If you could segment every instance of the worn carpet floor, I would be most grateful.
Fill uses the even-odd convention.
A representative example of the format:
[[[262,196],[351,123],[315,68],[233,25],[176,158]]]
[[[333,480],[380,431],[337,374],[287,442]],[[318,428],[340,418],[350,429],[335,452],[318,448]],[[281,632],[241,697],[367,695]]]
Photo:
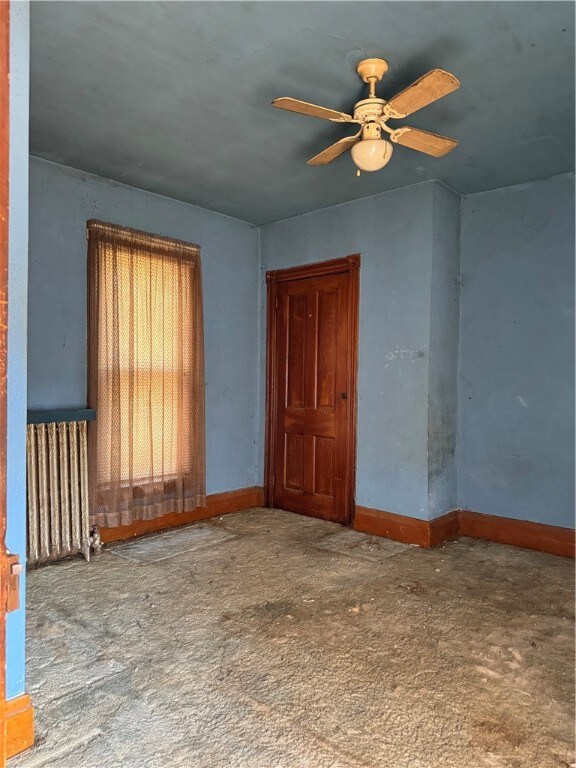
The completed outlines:
[[[109,549],[88,565],[79,559],[30,572],[28,583],[28,687],[37,711],[37,745],[9,763],[11,768],[104,768],[485,768],[565,768],[574,764],[574,687],[573,562],[560,557],[464,538],[429,551],[359,534],[328,523],[279,511],[254,509],[172,533]]]

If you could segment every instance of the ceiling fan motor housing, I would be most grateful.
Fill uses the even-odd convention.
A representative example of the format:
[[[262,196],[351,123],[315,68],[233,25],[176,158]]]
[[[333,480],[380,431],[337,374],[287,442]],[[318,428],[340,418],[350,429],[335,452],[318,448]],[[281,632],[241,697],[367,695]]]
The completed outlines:
[[[374,97],[359,101],[354,108],[354,119],[358,121],[363,122],[381,119],[386,104],[386,100]]]

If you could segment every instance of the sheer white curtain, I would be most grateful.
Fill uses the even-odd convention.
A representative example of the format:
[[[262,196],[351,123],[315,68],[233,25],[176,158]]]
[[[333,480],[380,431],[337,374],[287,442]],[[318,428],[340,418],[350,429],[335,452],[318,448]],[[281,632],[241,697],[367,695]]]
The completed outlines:
[[[90,455],[93,519],[100,527],[114,527],[175,512],[190,511],[205,504],[205,429],[202,294],[200,255],[197,246],[92,220],[88,225],[89,247],[89,403],[98,413],[90,435]]]

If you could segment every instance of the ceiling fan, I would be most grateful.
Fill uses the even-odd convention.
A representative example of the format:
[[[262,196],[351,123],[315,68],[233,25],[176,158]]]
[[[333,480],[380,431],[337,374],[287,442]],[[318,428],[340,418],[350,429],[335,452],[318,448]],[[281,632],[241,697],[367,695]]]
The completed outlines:
[[[287,97],[275,99],[271,106],[340,123],[356,123],[362,127],[355,135],[341,139],[306,162],[311,166],[326,165],[351,148],[352,158],[359,170],[370,171],[380,170],[391,160],[394,142],[435,157],[441,157],[455,148],[459,144],[456,140],[408,126],[392,128],[386,124],[389,119],[401,119],[447,95],[460,87],[460,81],[455,76],[441,69],[433,69],[388,101],[375,96],[376,85],[388,70],[388,63],[383,59],[371,58],[361,61],[357,66],[357,73],[369,87],[369,97],[356,103],[353,112],[353,116],[334,110]],[[388,134],[390,142],[382,138],[382,131]]]

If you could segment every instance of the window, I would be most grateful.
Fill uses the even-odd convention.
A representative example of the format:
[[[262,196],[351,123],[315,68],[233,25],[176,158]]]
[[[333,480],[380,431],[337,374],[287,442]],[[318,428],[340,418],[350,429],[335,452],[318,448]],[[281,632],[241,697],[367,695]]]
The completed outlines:
[[[90,355],[90,405],[97,410],[96,426],[90,440],[93,512],[97,524],[106,527],[129,524],[137,519],[148,519],[172,512],[184,512],[205,504],[204,396],[202,302],[199,249],[195,246],[97,222],[89,222],[90,286],[90,316],[89,333]]]

